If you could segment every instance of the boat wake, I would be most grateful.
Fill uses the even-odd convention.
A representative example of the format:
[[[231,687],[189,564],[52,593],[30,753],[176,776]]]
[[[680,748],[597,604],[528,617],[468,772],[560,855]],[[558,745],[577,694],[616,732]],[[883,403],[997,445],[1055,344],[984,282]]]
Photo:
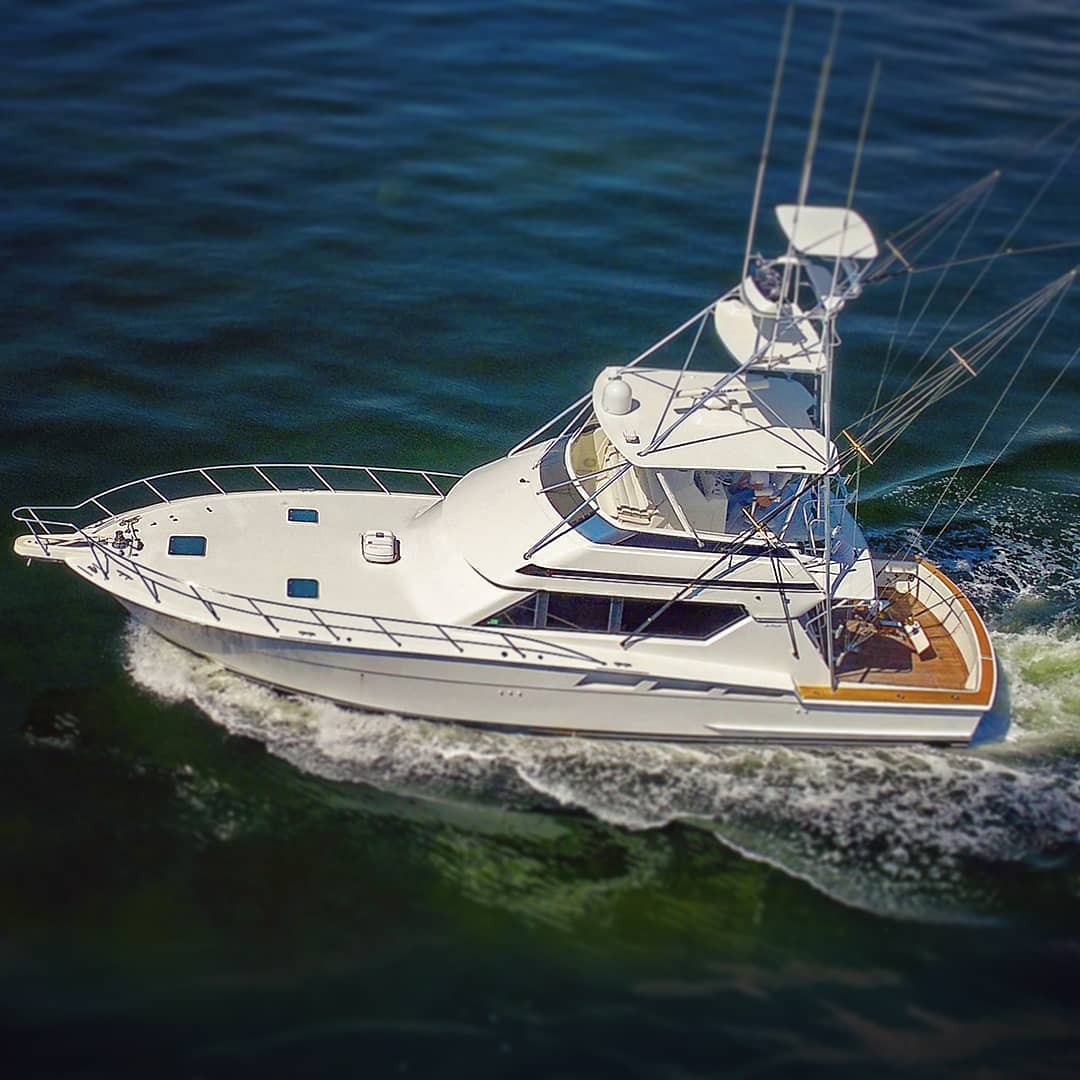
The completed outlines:
[[[1053,632],[1027,631],[996,636],[1011,686],[1016,715],[1011,741],[975,752],[921,748],[796,748],[777,746],[690,747],[492,733],[401,717],[348,710],[320,700],[278,694],[186,652],[133,623],[126,640],[128,669],[141,686],[170,701],[189,701],[233,733],[254,738],[299,769],[329,779],[370,784],[389,791],[523,809],[574,809],[621,829],[654,830],[675,823],[709,830],[723,845],[805,881],[838,901],[880,913],[928,920],[997,917],[1005,903],[997,893],[1002,864],[1035,866],[1046,854],[1080,843],[1080,643]]]

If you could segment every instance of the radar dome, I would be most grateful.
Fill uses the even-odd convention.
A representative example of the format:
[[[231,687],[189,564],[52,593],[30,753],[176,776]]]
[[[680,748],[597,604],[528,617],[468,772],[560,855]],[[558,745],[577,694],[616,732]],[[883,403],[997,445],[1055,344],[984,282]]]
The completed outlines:
[[[631,411],[633,401],[631,387],[618,375],[614,375],[603,388],[601,399],[601,407],[608,413],[612,415],[625,415]]]

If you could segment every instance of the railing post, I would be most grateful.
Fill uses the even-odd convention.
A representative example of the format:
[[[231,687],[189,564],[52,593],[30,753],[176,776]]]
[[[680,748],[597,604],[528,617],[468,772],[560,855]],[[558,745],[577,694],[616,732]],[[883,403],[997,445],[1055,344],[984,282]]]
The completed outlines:
[[[443,625],[439,624],[435,624],[438,630],[447,641],[457,649],[459,653],[464,653],[464,648],[452,638]]]
[[[31,525],[31,530],[37,542],[42,549],[43,553],[47,556],[49,551],[48,542],[42,539],[42,535]],[[29,508],[29,513],[41,528],[43,534],[48,535],[48,530],[42,522],[36,512],[33,508]]]
[[[156,603],[160,603],[160,597],[158,592],[156,583],[149,580],[145,577],[140,567],[132,559],[131,565],[135,570],[140,579],[151,595]]]
[[[517,653],[520,657],[524,658],[525,654],[510,638],[507,634],[504,633],[500,635],[507,645]]]
[[[252,468],[274,491],[280,493],[281,489],[265,474],[259,465],[253,465]]]
[[[151,483],[149,479],[144,479],[142,482],[155,496],[167,504],[171,501],[165,496]]]
[[[330,625],[326,623],[317,609],[311,609],[312,613],[320,623],[330,634],[335,641],[341,640],[339,636]]]
[[[382,623],[379,618],[373,616],[369,616],[380,631],[391,639],[391,640],[396,646],[401,647],[401,643]]]
[[[79,531],[87,541],[96,564],[101,572],[105,580],[109,579],[108,566],[109,553],[105,548],[105,559],[104,564],[99,556],[99,549],[102,545],[82,530]]]
[[[321,474],[317,468],[313,465],[308,465],[307,468],[324,486],[328,491],[335,492],[336,490]]]
[[[266,620],[271,627],[276,633],[281,633],[278,627],[275,623],[258,605],[256,601],[253,597],[248,597],[249,602],[256,613]]]
[[[226,495],[227,491],[220,486],[205,469],[199,469],[197,471],[210,485],[216,489],[219,494]]]
[[[207,609],[216,621],[220,622],[220,617],[217,613],[213,605],[203,598],[196,588],[194,584],[190,584],[190,589],[193,594]]]
[[[382,482],[369,467],[364,467],[363,470],[368,476],[381,490],[385,494],[391,494],[390,490]]]

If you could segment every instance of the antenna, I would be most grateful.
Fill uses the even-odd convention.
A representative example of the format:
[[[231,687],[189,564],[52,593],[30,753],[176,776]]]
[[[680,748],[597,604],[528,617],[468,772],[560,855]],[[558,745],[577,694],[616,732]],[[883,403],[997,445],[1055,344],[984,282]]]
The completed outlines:
[[[791,3],[787,8],[775,73],[771,98],[757,174],[742,270],[741,281],[747,276],[766,169],[775,119],[783,77],[792,26],[793,26],[795,5]]]

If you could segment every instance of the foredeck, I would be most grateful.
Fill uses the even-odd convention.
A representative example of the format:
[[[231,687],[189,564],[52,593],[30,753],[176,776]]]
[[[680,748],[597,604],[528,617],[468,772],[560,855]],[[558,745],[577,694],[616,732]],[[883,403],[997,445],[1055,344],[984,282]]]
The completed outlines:
[[[840,681],[851,683],[874,684],[949,690],[965,688],[968,675],[967,667],[956,643],[937,617],[927,606],[910,595],[886,588],[882,595],[890,601],[889,615],[898,621],[918,620],[932,646],[926,657],[919,657],[902,633],[890,634],[879,633],[865,640],[857,652],[849,653],[837,668]]]

